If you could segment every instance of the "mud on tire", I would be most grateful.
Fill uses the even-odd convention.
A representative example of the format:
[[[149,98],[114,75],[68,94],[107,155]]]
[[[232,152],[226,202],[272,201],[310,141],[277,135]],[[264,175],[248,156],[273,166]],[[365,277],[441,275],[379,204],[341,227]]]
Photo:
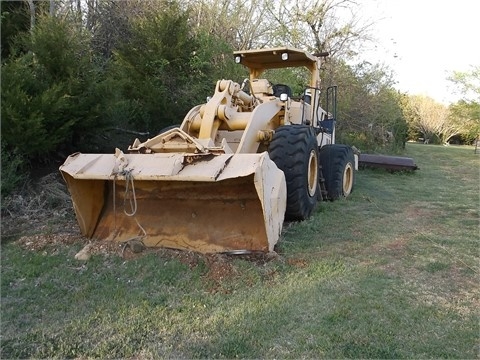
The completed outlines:
[[[327,145],[321,148],[319,152],[320,159],[320,163],[325,181],[328,199],[331,200],[335,200],[341,197],[345,197],[349,196],[353,189],[355,172],[355,165],[354,154],[352,148],[346,145],[335,144],[333,145]]]
[[[289,125],[277,128],[268,149],[269,157],[274,161],[278,168],[284,172],[287,186],[287,203],[285,216],[287,220],[303,220],[308,218],[312,213],[316,206],[319,196],[319,164],[318,147],[315,133],[310,126],[300,125]]]

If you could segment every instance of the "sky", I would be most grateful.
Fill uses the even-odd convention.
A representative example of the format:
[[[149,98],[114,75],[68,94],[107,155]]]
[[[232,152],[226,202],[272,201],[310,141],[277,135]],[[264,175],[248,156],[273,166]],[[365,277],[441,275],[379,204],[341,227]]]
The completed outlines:
[[[451,82],[446,79],[453,71],[470,71],[473,65],[480,65],[480,1],[476,0],[361,0],[364,17],[372,19],[375,23],[372,28],[372,35],[379,39],[375,47],[360,53],[361,59],[376,63],[386,63],[394,72],[397,83],[395,87],[403,92],[407,92],[412,95],[425,95],[433,98],[437,101],[446,104],[455,102],[460,98]]]

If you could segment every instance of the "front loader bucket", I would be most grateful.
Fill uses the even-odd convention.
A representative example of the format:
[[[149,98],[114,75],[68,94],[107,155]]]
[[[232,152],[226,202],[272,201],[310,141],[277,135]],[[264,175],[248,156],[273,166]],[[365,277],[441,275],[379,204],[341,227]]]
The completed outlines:
[[[267,153],[257,154],[232,154],[212,155],[186,163],[186,155],[175,153],[134,154],[109,155],[105,154],[83,154],[78,153],[70,156],[60,168],[71,195],[75,212],[82,234],[90,238],[123,242],[140,238],[146,246],[187,249],[203,253],[239,251],[272,251],[280,235],[284,218],[286,202],[286,188],[284,175],[269,158]]]

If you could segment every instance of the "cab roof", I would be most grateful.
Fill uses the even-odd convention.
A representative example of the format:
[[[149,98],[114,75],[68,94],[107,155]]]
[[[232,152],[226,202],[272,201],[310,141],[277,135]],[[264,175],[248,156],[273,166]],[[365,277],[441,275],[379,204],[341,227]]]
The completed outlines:
[[[310,69],[315,67],[319,59],[315,56],[305,51],[294,48],[286,47],[280,47],[276,48],[261,49],[249,50],[242,50],[233,52],[235,58],[240,57],[236,62],[238,62],[251,69],[268,69],[275,68],[298,67],[304,66]],[[288,58],[285,60],[282,59],[282,54],[287,54]]]

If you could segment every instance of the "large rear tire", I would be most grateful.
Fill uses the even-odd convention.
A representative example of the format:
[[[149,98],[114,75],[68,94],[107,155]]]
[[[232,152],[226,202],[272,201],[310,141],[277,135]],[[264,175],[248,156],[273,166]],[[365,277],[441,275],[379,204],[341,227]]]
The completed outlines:
[[[287,186],[287,201],[285,218],[288,220],[305,220],[311,215],[317,204],[319,197],[319,162],[318,147],[315,133],[310,126],[300,125],[289,125],[277,128],[268,149],[269,156],[274,161],[278,168],[284,172]]]
[[[319,152],[320,159],[320,163],[322,167],[322,172],[325,179],[325,183],[327,194],[329,200],[335,200],[341,197],[348,197],[353,190],[355,173],[355,163],[353,150],[350,146],[337,144],[323,146]]]

